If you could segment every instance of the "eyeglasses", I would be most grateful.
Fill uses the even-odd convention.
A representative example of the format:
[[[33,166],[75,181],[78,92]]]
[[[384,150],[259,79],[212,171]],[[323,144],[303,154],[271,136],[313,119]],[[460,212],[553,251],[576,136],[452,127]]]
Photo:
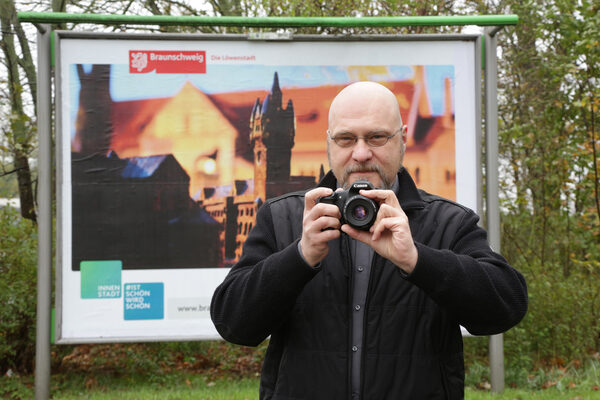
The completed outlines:
[[[353,134],[349,133],[341,133],[333,137],[329,134],[329,130],[327,133],[331,140],[332,140],[339,146],[343,148],[348,148],[353,146],[357,143],[359,139],[363,139],[368,146],[373,147],[380,147],[385,145],[388,141],[399,133],[399,130],[392,135],[386,135],[382,133],[375,133],[369,134],[363,137],[359,137]]]

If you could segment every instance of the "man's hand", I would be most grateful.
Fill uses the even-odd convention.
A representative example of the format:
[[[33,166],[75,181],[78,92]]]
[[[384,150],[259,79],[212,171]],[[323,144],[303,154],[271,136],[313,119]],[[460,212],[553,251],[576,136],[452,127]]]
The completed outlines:
[[[379,204],[379,210],[375,221],[369,232],[357,230],[346,224],[341,227],[342,231],[354,239],[359,240],[367,244],[375,250],[381,256],[391,261],[407,273],[411,273],[416,265],[418,257],[418,253],[414,244],[407,217],[399,204],[396,196],[392,190],[361,190],[360,194],[373,200]]]
[[[302,237],[300,241],[300,247],[303,255],[307,263],[312,267],[316,266],[320,261],[324,259],[329,250],[328,242],[340,236],[340,215],[338,207],[332,204],[318,203],[319,198],[331,195],[334,192],[328,188],[319,187],[310,191],[305,194],[305,204],[303,218],[303,226]]]

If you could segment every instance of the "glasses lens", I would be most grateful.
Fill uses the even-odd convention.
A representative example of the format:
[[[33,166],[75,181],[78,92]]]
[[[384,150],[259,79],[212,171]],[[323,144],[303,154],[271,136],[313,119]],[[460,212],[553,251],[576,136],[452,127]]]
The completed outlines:
[[[373,135],[366,138],[367,143],[371,146],[378,147],[382,146],[386,144],[390,137],[385,135],[379,134],[375,135]]]
[[[352,146],[356,143],[357,139],[355,136],[351,135],[339,135],[333,138],[333,139],[338,146],[343,147],[348,147]]]

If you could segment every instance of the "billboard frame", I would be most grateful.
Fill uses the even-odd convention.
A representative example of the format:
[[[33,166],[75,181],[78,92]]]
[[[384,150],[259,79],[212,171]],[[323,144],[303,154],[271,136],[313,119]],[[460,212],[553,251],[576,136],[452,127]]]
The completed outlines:
[[[35,399],[46,399],[50,398],[50,354],[52,310],[52,280],[51,276],[52,264],[52,168],[51,137],[52,133],[51,70],[54,58],[51,50],[53,39],[50,23],[81,22],[96,24],[116,24],[109,16],[61,13],[18,13],[18,19],[22,22],[32,22],[38,30],[38,109],[37,122],[39,141],[38,164],[39,168],[38,187],[38,261],[36,347]],[[124,24],[155,25],[255,26],[259,27],[330,26],[356,27],[363,26],[425,26],[466,25],[489,26],[477,43],[485,43],[485,102],[486,166],[486,219],[490,243],[496,251],[500,251],[500,240],[498,194],[498,176],[496,167],[498,162],[497,109],[497,79],[496,34],[504,26],[518,24],[518,15],[501,15],[445,17],[388,17],[344,18],[333,25],[327,24],[328,18],[245,18],[227,17],[178,17],[158,16],[148,17],[115,15],[114,18],[128,17]],[[502,334],[490,336],[490,357],[492,392],[504,391],[504,368]],[[476,87],[480,89],[475,98],[481,99],[481,81],[477,80]],[[481,101],[478,99],[476,113],[481,115]],[[475,61],[481,70],[481,57],[476,57]],[[478,213],[484,205],[479,201]],[[265,34],[262,39],[274,38]],[[299,21],[300,25],[292,24],[293,20]],[[277,23],[269,25],[269,19]],[[386,24],[375,23],[378,19]],[[481,130],[481,122],[476,129]],[[477,174],[481,177],[481,167]],[[479,186],[483,183],[479,178]]]
[[[219,339],[218,336],[201,339],[197,336],[164,336],[152,338],[138,336],[83,338],[62,338],[63,312],[63,249],[65,245],[62,224],[67,216],[63,215],[63,185],[59,162],[63,161],[67,155],[63,153],[65,145],[63,131],[63,107],[61,51],[61,39],[113,40],[118,41],[139,40],[166,41],[232,41],[247,42],[251,41],[247,35],[233,34],[163,34],[159,35],[122,33],[107,33],[99,34],[91,32],[54,31],[55,64],[55,97],[56,117],[55,121],[57,166],[56,196],[57,200],[57,234],[55,283],[55,344],[146,342],[169,341],[185,341]],[[473,43],[474,77],[473,87],[474,91],[475,108],[473,125],[475,138],[475,166],[482,165],[481,144],[481,88],[480,84],[481,68],[481,48],[479,35],[438,34],[428,35],[415,34],[394,36],[372,35],[338,36],[308,35],[295,35],[291,42],[322,42],[333,43],[360,42],[409,42],[432,41],[441,42],[445,41]],[[482,181],[481,168],[476,168],[475,180],[476,184],[476,211],[480,216],[483,210]],[[463,329],[463,334],[469,335]]]

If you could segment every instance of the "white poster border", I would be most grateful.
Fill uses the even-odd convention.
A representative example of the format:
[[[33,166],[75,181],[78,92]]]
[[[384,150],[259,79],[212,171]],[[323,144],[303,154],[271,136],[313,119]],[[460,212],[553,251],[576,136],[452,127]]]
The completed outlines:
[[[334,37],[298,37],[291,41],[280,42],[248,41],[245,37],[220,35],[216,36],[196,35],[163,35],[159,36],[122,34],[106,35],[56,32],[57,65],[56,72],[57,107],[57,186],[58,205],[57,228],[58,240],[56,308],[56,343],[74,343],[191,340],[219,339],[210,318],[176,321],[175,326],[162,326],[146,321],[128,321],[126,327],[114,312],[116,301],[122,309],[123,299],[95,301],[91,316],[104,315],[101,320],[82,329],[77,324],[85,302],[92,304],[93,300],[83,300],[78,297],[81,290],[79,272],[71,271],[70,247],[71,243],[70,164],[70,136],[62,132],[69,129],[69,114],[64,104],[69,104],[68,78],[62,69],[70,64],[122,64],[129,49],[172,50],[175,41],[179,50],[196,50],[198,42],[214,46],[227,44],[234,51],[243,51],[247,48],[269,46],[272,55],[277,54],[279,48],[302,48],[309,42],[317,42],[324,51],[318,64],[359,65],[388,65],[399,60],[389,49],[394,43],[402,42],[406,54],[412,54],[407,65],[455,65],[456,77],[454,98],[456,114],[456,181],[458,202],[477,211],[481,202],[480,183],[480,124],[478,88],[476,37],[471,35],[442,35],[382,37],[368,37],[356,40]],[[122,270],[122,282],[165,282],[165,272],[171,276],[172,281],[184,284],[178,291],[186,293],[198,292],[197,282],[204,282],[208,292],[202,298],[209,301],[213,290],[223,279],[228,270],[221,268],[203,269],[153,270]],[[256,63],[278,65],[312,65],[306,57],[300,57],[301,51],[292,51],[299,57],[286,57],[283,61],[265,53]],[[108,56],[101,51],[78,53],[72,45],[78,46],[91,40],[99,48],[106,46]],[[356,52],[364,52],[367,44],[370,57],[357,63]],[[342,57],[334,50],[343,44],[347,50]],[[428,52],[421,51],[424,44],[431,45]],[[237,61],[212,61],[216,63],[233,63]]]

